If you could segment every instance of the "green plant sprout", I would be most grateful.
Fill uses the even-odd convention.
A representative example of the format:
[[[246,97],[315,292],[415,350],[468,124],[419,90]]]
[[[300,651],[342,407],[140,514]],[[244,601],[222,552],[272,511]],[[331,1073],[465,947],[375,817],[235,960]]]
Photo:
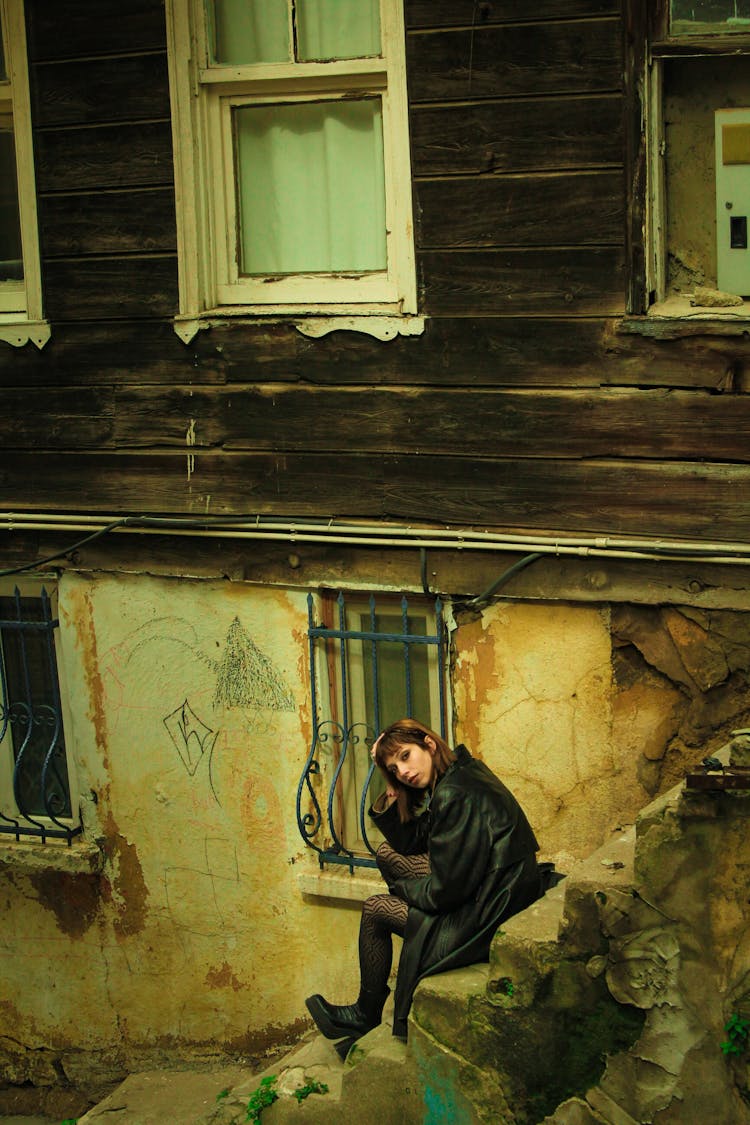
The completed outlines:
[[[506,976],[498,980],[498,991],[508,997],[512,997],[514,993],[514,986],[512,980]]]
[[[328,1092],[329,1088],[327,1084],[319,1082],[315,1080],[311,1080],[305,1085],[299,1088],[294,1091],[294,1096],[299,1104],[312,1093],[316,1093],[323,1094]]]
[[[742,1054],[747,1048],[750,1035],[750,1020],[741,1016],[737,1013],[733,1013],[723,1029],[727,1032],[727,1039],[721,1043],[721,1050],[725,1056],[734,1056]]]
[[[262,1079],[258,1088],[252,1095],[247,1106],[246,1122],[259,1122],[263,1109],[271,1105],[278,1099],[279,1095],[275,1087],[277,1080],[276,1076],[271,1075]]]
[[[216,1101],[220,1101],[228,1096],[229,1092],[229,1088],[225,1088],[217,1094]]]

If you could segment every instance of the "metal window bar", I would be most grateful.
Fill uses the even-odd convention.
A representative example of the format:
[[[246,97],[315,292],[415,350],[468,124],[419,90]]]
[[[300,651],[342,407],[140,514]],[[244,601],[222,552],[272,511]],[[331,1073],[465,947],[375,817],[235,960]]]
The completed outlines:
[[[14,616],[0,620],[0,753],[10,754],[13,762],[12,784],[16,813],[10,816],[0,811],[0,834],[14,835],[18,842],[22,837],[37,837],[44,843],[49,839],[65,839],[69,845],[82,826],[65,824],[59,817],[72,815],[62,718],[62,709],[53,634],[60,621],[53,616],[50,600],[45,588],[33,602],[40,616],[32,618],[25,614],[23,602],[28,602],[16,587],[10,600]],[[7,650],[12,644],[14,660],[11,670]]]
[[[347,629],[345,597],[340,593],[337,598],[338,628],[327,627],[316,623],[313,594],[308,595],[308,632],[313,732],[310,750],[297,788],[297,822],[303,841],[316,852],[321,868],[326,864],[346,865],[353,872],[355,867],[375,868],[374,850],[367,836],[367,814],[370,785],[376,767],[371,760],[361,791],[357,796],[359,832],[369,854],[358,855],[342,836],[336,812],[342,801],[342,774],[349,756],[371,746],[381,729],[382,698],[378,664],[378,646],[386,641],[403,645],[403,672],[408,715],[412,716],[413,697],[412,676],[412,651],[415,646],[432,646],[437,652],[439,724],[441,736],[446,737],[445,670],[445,629],[442,601],[438,598],[434,601],[435,633],[421,636],[410,631],[407,597],[401,599],[401,632],[378,631],[375,598],[369,597],[369,630]],[[372,695],[372,722],[368,723],[367,716],[353,713],[349,679],[348,644],[352,641],[368,642],[371,655],[370,684]],[[333,646],[339,696],[336,718],[325,716],[318,679],[319,658],[323,667],[330,653],[329,646]],[[325,795],[321,753],[330,748],[335,763]]]

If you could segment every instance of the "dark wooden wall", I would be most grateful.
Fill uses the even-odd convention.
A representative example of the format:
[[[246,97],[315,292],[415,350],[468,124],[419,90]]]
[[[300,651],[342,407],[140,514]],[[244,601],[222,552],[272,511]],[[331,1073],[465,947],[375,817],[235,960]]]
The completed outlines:
[[[624,31],[618,0],[405,0],[420,303],[428,322],[423,336],[384,342],[341,332],[311,341],[283,322],[213,327],[185,346],[171,328],[177,302],[174,204],[164,10],[159,0],[70,0],[64,4],[27,0],[45,303],[53,334],[45,349],[0,347],[0,505],[3,509],[194,513],[247,513],[460,523],[530,530],[749,539],[750,511],[748,337],[700,332],[663,339],[626,331],[623,320],[629,272],[625,156],[631,123],[623,83]]]

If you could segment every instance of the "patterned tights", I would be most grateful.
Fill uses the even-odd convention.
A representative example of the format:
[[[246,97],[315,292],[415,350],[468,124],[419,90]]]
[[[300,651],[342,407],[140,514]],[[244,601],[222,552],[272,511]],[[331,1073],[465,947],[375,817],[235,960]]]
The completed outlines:
[[[393,951],[392,934],[404,935],[408,913],[408,904],[401,899],[390,893],[372,896],[365,901],[362,912],[359,937],[359,956],[362,989],[379,995],[385,992],[392,962]],[[377,852],[376,859],[379,869],[390,891],[397,879],[426,876],[430,870],[428,857],[424,855],[403,856],[386,843],[382,843]]]

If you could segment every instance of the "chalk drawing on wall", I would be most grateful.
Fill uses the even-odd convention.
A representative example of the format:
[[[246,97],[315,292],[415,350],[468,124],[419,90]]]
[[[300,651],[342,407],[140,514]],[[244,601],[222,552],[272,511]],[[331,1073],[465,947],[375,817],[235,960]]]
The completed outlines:
[[[197,936],[216,937],[226,934],[227,925],[237,916],[238,908],[237,896],[241,893],[240,873],[236,847],[233,841],[220,838],[204,838],[204,866],[167,867],[164,872],[164,889],[166,909],[174,928]]]
[[[227,631],[224,655],[218,663],[214,705],[230,708],[262,708],[280,711],[293,711],[295,707],[292,693],[286,682],[271,660],[258,648],[236,616]]]
[[[182,705],[162,720],[183,763],[190,776],[194,775],[204,755],[213,749],[218,733],[201,720],[185,698]]]

